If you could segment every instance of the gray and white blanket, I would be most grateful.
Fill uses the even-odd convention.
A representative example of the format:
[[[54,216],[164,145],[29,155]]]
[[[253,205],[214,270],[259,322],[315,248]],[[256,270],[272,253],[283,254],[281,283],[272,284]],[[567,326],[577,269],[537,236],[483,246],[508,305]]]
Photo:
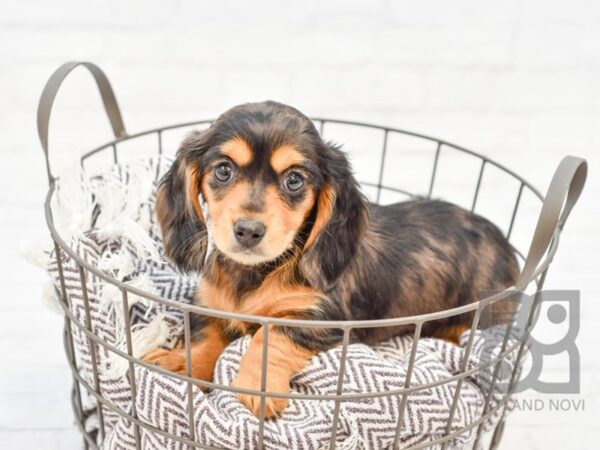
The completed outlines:
[[[79,268],[71,258],[60,252],[70,310],[79,325],[71,325],[78,372],[91,388],[95,388],[92,356],[94,352],[99,384],[96,389],[108,403],[128,414],[136,413],[140,421],[172,435],[190,439],[192,428],[196,441],[207,446],[229,449],[254,449],[258,444],[259,422],[229,391],[216,390],[206,393],[194,386],[189,399],[188,383],[135,364],[135,406],[132,396],[128,362],[110,348],[127,353],[122,293],[117,287],[85,271],[90,317],[87,323]],[[74,172],[61,178],[53,208],[54,218],[61,235],[77,254],[112,277],[130,285],[175,301],[189,303],[196,288],[197,276],[182,275],[164,259],[159,233],[152,212],[157,181],[170,163],[165,160],[146,160],[126,165],[116,165],[99,176],[87,178],[86,174]],[[399,389],[404,386],[412,341],[410,337],[396,337],[372,347],[361,344],[349,345],[343,393],[364,393]],[[403,399],[399,395],[342,401],[340,408],[336,449],[391,449]],[[328,449],[334,410],[334,401],[293,400],[280,418],[265,422],[264,445],[266,449]],[[468,361],[464,360],[468,332],[463,335],[460,346],[432,338],[421,339],[416,350],[411,386],[424,385],[460,373],[464,363],[469,370],[498,353],[504,329],[490,332],[477,331]],[[431,388],[416,391],[407,397],[404,420],[399,439],[401,449],[445,436],[454,392],[458,383],[454,381]],[[178,308],[169,308],[130,294],[128,312],[133,332],[133,355],[139,357],[156,347],[176,345],[183,331],[182,316]],[[462,385],[456,411],[450,426],[450,434],[481,418],[487,394],[492,409],[504,396],[505,380],[512,370],[512,358],[508,358],[499,372],[499,383],[490,383],[492,369],[467,377]],[[99,446],[106,449],[135,449],[134,423],[104,406],[99,413],[94,397],[84,395],[83,406],[87,417],[85,429],[95,432]],[[299,393],[336,394],[341,348],[333,348],[314,357],[309,366],[293,378],[291,389]],[[220,357],[216,368],[215,383],[228,385],[234,378],[250,338],[244,337],[232,343]],[[185,444],[142,426],[139,431],[143,449],[188,448]],[[449,440],[449,448],[462,448],[472,444],[478,427],[474,427]],[[56,292],[61,289],[55,254],[48,250],[46,267]],[[81,329],[87,326],[109,347],[92,343]],[[481,424],[486,431],[494,427],[500,411]],[[191,423],[188,412],[189,402],[193,403],[194,414]]]

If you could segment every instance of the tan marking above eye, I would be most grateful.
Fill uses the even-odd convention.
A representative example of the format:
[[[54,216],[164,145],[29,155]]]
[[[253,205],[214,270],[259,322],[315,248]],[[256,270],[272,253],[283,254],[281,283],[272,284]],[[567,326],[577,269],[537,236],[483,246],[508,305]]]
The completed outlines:
[[[270,160],[271,167],[278,173],[281,173],[292,166],[300,164],[305,161],[304,155],[291,145],[284,145],[273,150]]]
[[[222,154],[230,158],[236,165],[240,166],[244,166],[248,164],[252,161],[253,157],[253,153],[250,147],[247,142],[243,139],[239,137],[236,137],[226,142],[221,146],[220,150]]]

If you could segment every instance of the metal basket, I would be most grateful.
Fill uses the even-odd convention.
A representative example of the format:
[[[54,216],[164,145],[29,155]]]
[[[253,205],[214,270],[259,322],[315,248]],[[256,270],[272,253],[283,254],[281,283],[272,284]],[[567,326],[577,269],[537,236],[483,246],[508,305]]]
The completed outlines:
[[[475,209],[486,167],[494,166],[519,184],[506,236],[509,242],[524,191],[528,192],[543,205],[527,253],[518,248],[514,250],[524,264],[515,287],[454,309],[417,316],[367,321],[309,321],[274,318],[224,312],[180,303],[139,290],[112,278],[80,257],[61,237],[55,227],[51,205],[57,181],[51,170],[48,153],[48,129],[51,110],[56,94],[66,76],[76,67],[83,66],[91,72],[97,84],[115,139],[85,153],[81,158],[82,165],[93,155],[110,152],[116,163],[119,159],[119,148],[122,143],[146,136],[155,136],[156,154],[163,152],[163,134],[169,130],[193,126],[211,125],[211,120],[196,121],[157,128],[133,134],[126,132],[114,93],[104,73],[94,63],[70,62],[57,69],[46,84],[39,103],[37,118],[38,132],[45,157],[49,186],[45,202],[45,215],[57,256],[62,251],[78,264],[82,289],[86,293],[85,272],[92,273],[100,279],[117,287],[122,293],[124,311],[129,311],[128,296],[133,295],[180,309],[184,315],[186,359],[190,362],[190,313],[256,323],[264,327],[263,365],[260,391],[252,391],[195,380],[189,376],[174,374],[132,356],[131,327],[126,313],[128,354],[119,354],[129,361],[129,372],[132,399],[136,394],[134,365],[141,365],[188,382],[190,393],[193,385],[254,394],[261,397],[261,411],[258,447],[262,448],[265,417],[265,400],[266,396],[335,401],[330,446],[334,449],[340,403],[349,398],[364,398],[393,395],[402,397],[394,444],[395,449],[403,423],[407,398],[412,392],[451,382],[457,382],[448,423],[448,430],[454,416],[463,380],[475,372],[486,369],[482,365],[474,369],[463,368],[461,372],[450,378],[415,387],[411,382],[415,353],[424,323],[462,314],[472,313],[471,331],[478,327],[482,308],[532,287],[537,291],[541,290],[550,264],[557,250],[560,234],[570,211],[576,202],[585,182],[588,167],[584,160],[569,156],[563,159],[554,175],[545,198],[527,181],[512,171],[480,154],[442,140],[393,128],[363,123],[320,118],[313,119],[322,133],[326,127],[336,123],[380,133],[383,145],[378,155],[378,181],[362,183],[368,188],[374,189],[377,203],[384,192],[412,196],[418,194],[383,183],[389,139],[397,134],[432,143],[435,149],[430,171],[422,176],[429,179],[428,196],[432,194],[440,157],[447,151],[458,151],[477,161],[479,169],[475,189],[472,195],[471,210]],[[270,324],[298,327],[336,328],[343,331],[342,357],[336,395],[311,395],[270,393],[265,391],[266,379],[265,363],[268,357],[268,328]],[[385,327],[408,324],[414,326],[414,339],[409,358],[404,389],[348,396],[342,393],[347,351],[352,330],[356,328]],[[185,444],[192,448],[209,448],[191,439],[171,435],[140,420],[134,410],[130,415],[105,399],[99,390],[97,368],[93,366],[95,386],[87,382],[78,372],[72,334],[73,327],[79,328],[89,339],[93,346],[101,346],[111,353],[116,350],[93,333],[90,327],[78,320],[70,310],[60,258],[56,258],[60,279],[59,297],[64,314],[64,343],[73,378],[72,402],[76,423],[83,435],[85,448],[98,448],[94,434],[85,430],[83,409],[81,405],[81,392],[84,388],[95,400],[101,427],[103,410],[111,410],[133,422],[135,427],[136,445],[140,449],[139,428],[145,428]],[[493,414],[502,415],[489,441],[489,448],[496,448],[502,436],[506,406],[514,392],[518,377],[519,364],[515,364],[508,389],[502,400],[492,407],[488,397],[484,405],[482,416],[466,427],[437,439],[411,448],[444,447],[455,436],[477,426],[475,448],[481,440],[482,423]],[[495,367],[492,383],[496,380],[498,364],[512,351],[521,359],[539,304],[537,296],[529,313],[528,325],[521,340],[510,346],[505,335],[500,353],[485,364]],[[466,361],[473,345],[471,332],[465,351]],[[194,413],[191,401],[189,407],[190,420]]]

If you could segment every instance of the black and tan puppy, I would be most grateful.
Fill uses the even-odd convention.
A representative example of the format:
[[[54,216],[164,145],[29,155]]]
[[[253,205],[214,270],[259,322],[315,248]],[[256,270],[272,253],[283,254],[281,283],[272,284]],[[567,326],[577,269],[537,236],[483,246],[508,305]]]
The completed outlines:
[[[223,114],[207,131],[194,133],[183,142],[174,163],[161,184],[155,209],[162,230],[165,252],[181,269],[202,274],[196,303],[213,309],[275,317],[315,320],[349,320],[396,318],[448,309],[476,300],[483,290],[500,290],[514,284],[519,269],[510,246],[497,228],[488,221],[451,204],[433,200],[417,200],[386,206],[371,205],[361,194],[344,153],[337,147],[322,140],[311,121],[296,109],[273,102],[240,105]],[[234,386],[260,390],[263,330],[250,323],[203,318],[194,325],[191,364],[194,377],[211,381],[217,358],[231,339],[250,332],[254,337],[243,359]],[[341,331],[312,328],[272,327],[269,331],[267,391],[288,393],[291,376],[304,367],[314,353],[340,343]],[[180,349],[154,351],[146,359],[173,371],[186,372],[185,351]],[[471,318],[460,316],[447,322],[424,325],[423,333],[455,340]],[[392,329],[373,328],[353,331],[352,339],[371,344],[411,329],[399,327]],[[284,410],[287,400],[268,398],[266,411],[269,418]],[[242,402],[256,415],[259,411],[259,396],[239,395]],[[200,194],[207,204],[209,230],[201,207]],[[207,256],[209,232],[215,247]]]

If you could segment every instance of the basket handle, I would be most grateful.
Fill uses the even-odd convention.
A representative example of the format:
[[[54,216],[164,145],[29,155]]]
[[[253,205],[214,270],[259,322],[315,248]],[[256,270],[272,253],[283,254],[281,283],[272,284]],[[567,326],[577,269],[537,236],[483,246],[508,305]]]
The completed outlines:
[[[53,183],[54,179],[51,171],[48,152],[48,133],[50,116],[56,95],[62,83],[69,73],[78,66],[82,66],[89,70],[93,76],[97,86],[100,92],[103,103],[115,137],[119,139],[127,136],[119,107],[115,95],[107,77],[101,69],[93,63],[87,62],[68,62],[60,66],[52,75],[46,84],[43,91],[38,105],[37,118],[38,133],[42,148],[44,152],[49,183]]]
[[[573,207],[577,201],[584,186],[587,175],[587,163],[584,159],[572,156],[566,156],[561,161],[550,183],[538,220],[528,254],[519,278],[515,286],[517,290],[524,290],[531,281],[537,276],[540,271],[550,263],[555,253],[559,235]],[[548,254],[544,262],[540,263],[548,250]]]

